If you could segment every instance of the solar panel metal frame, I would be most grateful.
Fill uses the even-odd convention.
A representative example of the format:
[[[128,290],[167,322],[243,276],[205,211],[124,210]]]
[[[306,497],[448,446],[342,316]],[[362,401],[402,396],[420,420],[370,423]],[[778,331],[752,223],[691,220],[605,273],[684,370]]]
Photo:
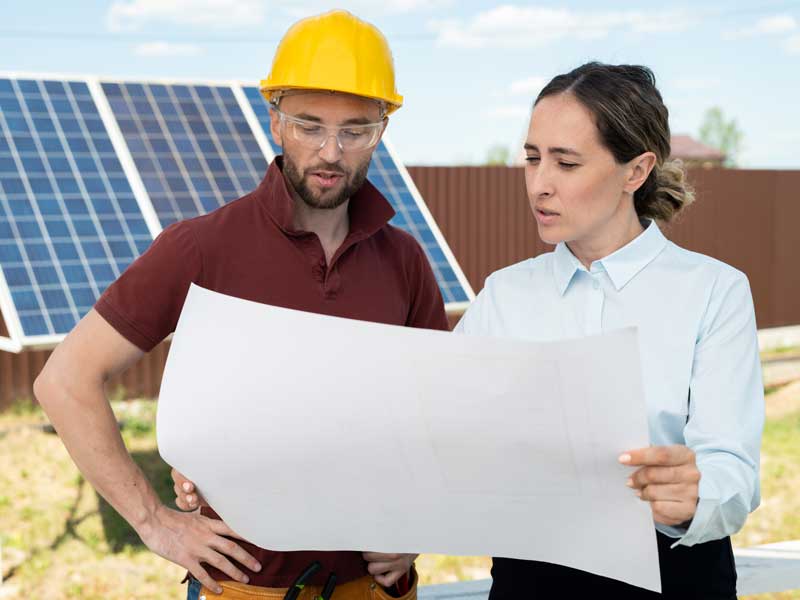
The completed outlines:
[[[145,187],[102,85],[106,83],[140,83],[170,85],[211,86],[227,87],[232,91],[258,145],[268,163],[275,159],[276,152],[266,135],[244,91],[245,87],[253,87],[252,83],[239,80],[214,80],[171,78],[137,78],[90,76],[85,74],[43,73],[0,71],[0,79],[29,79],[38,81],[81,82],[87,85],[98,112],[150,233],[153,239],[163,230],[150,197]],[[446,308],[449,313],[464,311],[475,297],[473,290],[412,179],[385,134],[382,140],[399,173],[444,255],[469,299],[468,301],[447,303]],[[51,348],[63,340],[66,334],[25,336],[7,281],[0,267],[0,315],[6,326],[9,336],[0,336],[0,351],[19,352],[26,349]]]
[[[23,338],[21,324],[11,294],[10,289],[6,281],[2,267],[0,267],[0,318],[2,318],[8,331],[10,337],[0,336],[0,350],[16,353],[19,353],[23,348]]]

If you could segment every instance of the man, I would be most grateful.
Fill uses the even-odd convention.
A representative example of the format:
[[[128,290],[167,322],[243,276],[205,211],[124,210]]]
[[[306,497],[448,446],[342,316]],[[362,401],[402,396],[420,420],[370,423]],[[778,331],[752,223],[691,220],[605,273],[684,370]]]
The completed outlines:
[[[281,42],[261,91],[272,105],[271,132],[285,153],[272,163],[257,190],[209,214],[169,226],[152,245],[105,293],[53,354],[35,384],[35,392],[80,470],[106,500],[129,522],[152,551],[187,568],[206,590],[232,597],[281,598],[298,575],[316,559],[323,567],[312,583],[321,584],[330,570],[338,575],[337,599],[378,597],[372,574],[389,586],[410,568],[415,556],[351,552],[272,552],[242,541],[209,509],[184,514],[163,505],[124,447],[102,384],[135,362],[174,330],[190,284],[258,302],[325,314],[406,326],[446,329],[447,323],[440,291],[421,247],[407,234],[387,224],[394,213],[386,199],[365,179],[371,156],[387,124],[387,115],[403,103],[394,86],[392,57],[385,39],[377,29],[344,11],[335,11],[295,23]],[[313,377],[315,361],[331,360],[309,348],[306,368]]]

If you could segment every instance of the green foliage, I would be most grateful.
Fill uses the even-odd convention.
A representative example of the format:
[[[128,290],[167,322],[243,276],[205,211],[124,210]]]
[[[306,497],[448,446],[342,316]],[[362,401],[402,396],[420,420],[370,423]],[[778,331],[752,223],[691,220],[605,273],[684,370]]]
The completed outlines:
[[[9,407],[8,412],[9,414],[20,417],[38,415],[42,412],[38,404],[31,397],[23,397],[18,399]]]
[[[490,166],[500,166],[509,165],[511,158],[511,150],[506,146],[497,144],[490,147],[487,154],[485,165]]]
[[[738,156],[742,148],[743,134],[734,119],[727,120],[721,108],[715,106],[706,111],[699,133],[700,140],[705,144],[721,151],[726,155],[724,164],[728,167],[736,167]]]

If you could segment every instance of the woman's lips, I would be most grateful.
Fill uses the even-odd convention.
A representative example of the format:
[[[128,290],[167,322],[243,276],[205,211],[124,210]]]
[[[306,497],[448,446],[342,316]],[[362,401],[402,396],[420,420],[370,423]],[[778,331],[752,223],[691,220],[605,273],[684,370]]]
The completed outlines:
[[[553,211],[548,210],[539,208],[534,208],[534,215],[538,223],[545,225],[550,225],[556,222],[560,216],[560,214]]]

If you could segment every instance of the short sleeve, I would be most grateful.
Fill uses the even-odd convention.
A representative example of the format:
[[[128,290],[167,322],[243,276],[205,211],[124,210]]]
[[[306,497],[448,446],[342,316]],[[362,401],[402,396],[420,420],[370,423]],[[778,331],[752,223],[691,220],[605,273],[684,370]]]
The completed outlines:
[[[119,278],[107,288],[95,305],[95,310],[124,337],[145,352],[149,351],[175,330],[191,282],[199,283],[202,272],[202,260],[196,240],[188,222],[181,222],[170,226],[159,235],[147,251],[131,264]]]

